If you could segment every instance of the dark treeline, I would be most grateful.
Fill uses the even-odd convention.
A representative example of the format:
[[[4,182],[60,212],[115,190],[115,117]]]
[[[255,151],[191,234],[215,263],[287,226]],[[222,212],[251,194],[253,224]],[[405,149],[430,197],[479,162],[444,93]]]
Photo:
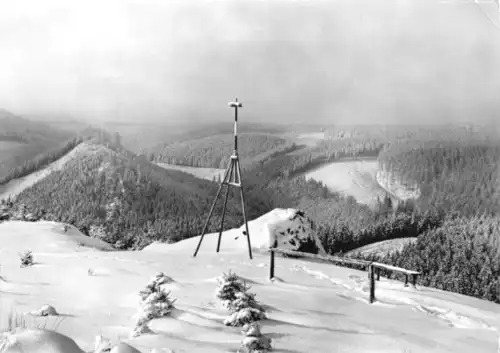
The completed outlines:
[[[402,250],[386,255],[378,255],[362,256],[354,254],[350,256],[378,261],[401,267],[422,271],[421,284],[493,301],[500,303],[500,287],[498,279],[500,272],[500,252],[499,173],[500,143],[490,138],[449,139],[445,138],[440,140],[422,137],[418,141],[409,140],[388,144],[379,155],[380,168],[396,175],[401,183],[417,183],[421,191],[421,197],[413,203],[412,217],[416,219],[425,213],[433,215],[438,222],[417,232],[418,237],[416,242],[405,245]],[[345,237],[341,235],[335,236],[334,251],[357,248],[349,243],[349,239],[357,239],[355,235]],[[396,225],[387,218],[390,228]],[[416,233],[409,229],[407,235],[412,236]],[[392,230],[388,229],[383,233],[390,234]]]
[[[301,149],[298,153],[291,154],[290,164],[287,168],[287,172],[286,176],[293,177],[325,164],[344,158],[376,157],[382,145],[380,141],[367,139],[349,139],[347,140],[321,140],[314,147]]]
[[[422,192],[417,204],[423,209],[434,208],[465,216],[480,214],[495,215],[500,211],[498,197],[500,177],[498,164],[500,157],[500,144],[496,142],[470,140],[464,141],[410,141],[403,143],[394,143],[389,145],[380,152],[379,159],[379,165],[381,169],[394,175],[402,183],[416,184]]]
[[[484,217],[464,218],[457,218],[448,220],[440,227],[429,230],[418,237],[416,243],[406,245],[403,249],[384,256],[355,256],[357,257],[421,271],[419,283],[423,285],[476,297],[500,303],[500,217]],[[390,276],[389,272],[381,275]]]
[[[338,140],[328,140],[320,141],[316,146],[308,148],[297,145],[277,136],[258,134],[244,134],[239,137],[239,152],[243,170],[248,170],[263,168],[267,170],[277,167],[276,171],[270,174],[275,175],[282,173],[286,178],[295,176],[326,163],[345,157],[356,158],[362,156],[376,157],[382,145],[379,141],[362,139]],[[159,162],[197,167],[225,168],[229,157],[232,153],[234,140],[233,135],[224,135],[167,145],[150,150],[147,154],[148,159],[155,162]],[[264,165],[272,159],[272,164]]]
[[[498,140],[499,132],[497,127],[489,125],[476,125],[472,124],[454,125],[447,124],[445,125],[390,125],[385,126],[377,125],[342,125],[325,128],[325,138],[334,140],[341,139],[375,139],[385,143],[397,141],[405,143],[409,141],[453,141],[466,141],[475,139],[484,140]]]
[[[341,209],[337,211],[336,209],[346,207],[341,203],[322,202],[308,206],[317,210],[326,207],[331,207],[325,213],[331,213],[336,218],[315,217],[320,220],[318,227],[318,235],[322,241],[326,251],[332,254],[338,254],[347,252],[366,245],[381,241],[392,239],[412,237],[416,237],[429,229],[433,229],[440,226],[443,221],[443,217],[431,211],[416,215],[411,212],[411,209],[405,209],[401,206],[397,209],[391,210],[390,215],[385,215],[381,212],[374,212],[370,210],[362,210],[362,207],[351,207],[349,214]]]

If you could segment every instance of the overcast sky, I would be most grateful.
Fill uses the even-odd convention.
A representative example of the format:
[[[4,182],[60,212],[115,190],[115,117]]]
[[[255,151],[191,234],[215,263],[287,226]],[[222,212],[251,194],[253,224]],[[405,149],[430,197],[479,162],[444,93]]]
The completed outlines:
[[[335,0],[271,1],[115,0],[0,0],[0,106],[15,113],[71,115],[99,119],[203,120],[233,118],[226,104],[237,95],[244,104],[242,119],[331,123],[338,122],[398,122],[500,119],[500,28],[494,3],[477,6],[472,0]]]

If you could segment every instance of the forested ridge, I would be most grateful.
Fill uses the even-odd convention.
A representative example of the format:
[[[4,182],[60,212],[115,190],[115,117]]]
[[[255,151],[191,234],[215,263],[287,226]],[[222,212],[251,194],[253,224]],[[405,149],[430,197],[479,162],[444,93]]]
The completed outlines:
[[[422,135],[416,134],[384,144],[379,156],[380,168],[396,172],[404,171],[403,178],[407,177],[418,183],[422,190],[421,198],[393,205],[390,199],[382,200],[377,211],[356,203],[352,197],[343,197],[322,189],[320,185],[306,183],[302,177],[290,178],[294,170],[298,170],[315,160],[314,156],[330,159],[333,151],[337,151],[337,157],[350,155],[345,151],[352,151],[355,156],[369,154],[376,149],[352,148],[356,146],[354,138],[344,139],[343,154],[340,140],[324,141],[324,151],[318,149],[306,152],[313,158],[307,157],[304,150],[298,152],[298,156],[288,155],[277,156],[273,161],[262,166],[260,183],[265,183],[261,176],[267,176],[277,199],[286,200],[286,195],[309,215],[317,222],[318,233],[326,250],[333,254],[340,254],[374,242],[403,237],[418,237],[417,243],[405,246],[402,251],[381,258],[376,256],[371,259],[423,272],[422,284],[494,301],[500,303],[500,287],[498,283],[500,256],[500,249],[498,245],[500,217],[499,208],[499,174],[500,142],[493,136],[478,136],[476,131],[456,129],[438,141],[436,134],[423,130]]]
[[[154,148],[148,150],[146,154],[150,161],[197,167],[226,168],[229,158],[233,152],[234,148],[234,135],[224,134],[226,135],[216,135],[204,138],[165,145]],[[243,165],[248,159],[249,161],[261,154],[271,151],[288,143],[286,140],[277,136],[269,134],[253,134],[240,134],[238,137],[239,141],[238,152]]]
[[[72,138],[47,151],[38,154],[33,158],[20,163],[8,171],[5,175],[0,177],[0,186],[14,179],[23,177],[39,170],[45,167],[68,153],[82,142],[87,140],[105,144],[112,147],[113,139],[119,139],[119,135],[112,136],[108,133],[102,130],[90,127],[83,130]],[[115,143],[119,143],[119,141],[114,141]]]
[[[170,124],[153,124],[145,127],[136,123],[130,124],[123,123],[115,124],[111,124],[110,129],[119,132],[123,137],[123,145],[134,152],[147,155],[149,151],[162,151],[167,145],[208,138],[218,135],[232,135],[234,129],[230,119],[229,121],[217,123],[202,123],[194,124],[190,123]],[[238,134],[282,134],[288,131],[289,126],[285,125],[268,123],[250,123],[245,121],[238,124]]]
[[[423,208],[432,207],[445,210],[450,213],[456,213],[463,216],[472,216],[476,214],[487,214],[494,215],[500,212],[499,194],[500,178],[500,143],[496,141],[480,141],[476,140],[458,141],[435,141],[410,141],[403,143],[394,143],[385,147],[379,154],[379,166],[381,170],[388,171],[395,175],[404,183],[416,183],[421,191],[421,196],[418,201],[419,206]]]
[[[120,248],[142,247],[154,240],[175,241],[198,234],[216,190],[216,184],[198,179],[187,174],[156,167],[145,160],[139,158],[131,159],[102,146],[89,144],[93,151],[67,163],[63,170],[54,172],[19,195],[16,200],[16,204],[24,204],[35,217],[71,223],[89,235],[100,237]],[[228,213],[226,217],[226,228],[239,225],[234,218],[235,214],[239,209],[239,202],[231,194],[228,204]],[[250,217],[256,217],[256,210],[249,197],[248,213]],[[215,215],[210,230],[217,224],[219,217]],[[222,211],[218,209],[219,216]]]
[[[376,157],[382,145],[382,140],[372,139],[324,140],[318,142],[316,146],[308,148],[296,144],[278,136],[267,134],[252,134],[240,134],[238,145],[240,159],[242,169],[248,171],[262,167],[271,160],[272,163],[266,165],[265,169],[269,170],[277,166],[277,170],[273,175],[282,173],[287,177],[292,177],[318,166],[341,158],[348,157],[354,158],[362,156]],[[225,168],[234,148],[234,135],[217,135],[206,138],[165,145],[150,149],[145,154],[150,161],[195,167]]]
[[[407,231],[408,236],[418,235],[417,242],[405,245],[402,250],[383,256],[377,255],[363,256],[354,253],[350,256],[387,263],[393,265],[421,271],[422,276],[419,282],[424,285],[490,300],[500,303],[500,285],[498,279],[500,275],[500,209],[499,205],[500,179],[499,169],[500,141],[489,137],[449,138],[444,137],[440,139],[426,136],[397,141],[385,145],[379,155],[379,164],[381,169],[395,174],[402,183],[417,183],[421,191],[420,199],[410,201],[411,217],[419,216],[426,212],[439,221],[436,226],[424,228],[420,232]],[[356,239],[355,235],[346,237],[341,235],[332,237],[335,239],[334,251],[356,249],[350,243],[346,248],[344,239]],[[396,223],[391,221],[389,216],[387,220],[390,229],[394,229]],[[385,235],[392,232],[384,230]],[[327,230],[329,235],[335,232]]]
[[[500,303],[500,217],[480,216],[482,217],[448,219],[442,226],[427,231],[418,237],[416,243],[405,245],[403,249],[384,256],[364,256],[353,254],[354,257],[391,264],[400,267],[419,270],[423,273],[419,278],[419,284],[476,297]],[[390,277],[391,273],[383,273],[381,275]]]

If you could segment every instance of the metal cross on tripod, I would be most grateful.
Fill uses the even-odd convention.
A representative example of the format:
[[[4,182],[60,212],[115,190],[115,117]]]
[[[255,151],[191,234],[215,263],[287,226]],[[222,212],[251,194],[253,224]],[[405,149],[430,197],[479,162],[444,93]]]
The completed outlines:
[[[224,222],[229,191],[229,187],[232,186],[239,188],[240,192],[242,211],[246,232],[248,246],[249,258],[252,259],[252,254],[249,230],[246,216],[244,195],[241,175],[241,171],[237,149],[238,147],[237,128],[238,112],[238,108],[242,108],[242,104],[236,98],[235,102],[230,102],[228,106],[235,109],[234,134],[234,151],[230,158],[230,160],[222,181],[212,205],[206,221],[198,245],[192,257],[196,257],[207,230],[208,225],[215,208],[218,199],[221,194],[223,187],[226,186],[225,197],[223,207],[223,211],[221,219],[216,252],[217,250],[219,253]]]

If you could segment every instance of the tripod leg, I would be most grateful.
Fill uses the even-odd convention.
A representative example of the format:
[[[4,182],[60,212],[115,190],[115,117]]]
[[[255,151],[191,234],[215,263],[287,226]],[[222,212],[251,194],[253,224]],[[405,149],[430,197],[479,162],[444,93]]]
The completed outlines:
[[[217,194],[213,202],[208,216],[205,223],[199,242],[195,251],[193,255],[195,258],[199,250],[208,226],[209,221],[214,211],[217,200],[219,197],[222,190],[222,188],[230,170],[230,166],[229,165],[225,172],[223,181],[219,187]]]
[[[225,199],[224,202],[222,215],[221,220],[219,233],[217,247],[216,251],[219,252],[220,248],[221,241],[225,216],[227,203],[228,199],[229,189],[229,184],[227,184],[226,187]],[[232,159],[230,162],[230,171],[228,177],[228,182],[230,182],[233,175],[234,169],[234,163]]]
[[[244,194],[242,184],[241,169],[239,163],[239,161],[236,161],[239,180],[240,186],[240,192],[242,208],[242,211],[245,224],[247,239],[248,246],[249,258],[252,259],[252,253],[251,246],[250,237],[247,220],[246,216],[245,203]]]

